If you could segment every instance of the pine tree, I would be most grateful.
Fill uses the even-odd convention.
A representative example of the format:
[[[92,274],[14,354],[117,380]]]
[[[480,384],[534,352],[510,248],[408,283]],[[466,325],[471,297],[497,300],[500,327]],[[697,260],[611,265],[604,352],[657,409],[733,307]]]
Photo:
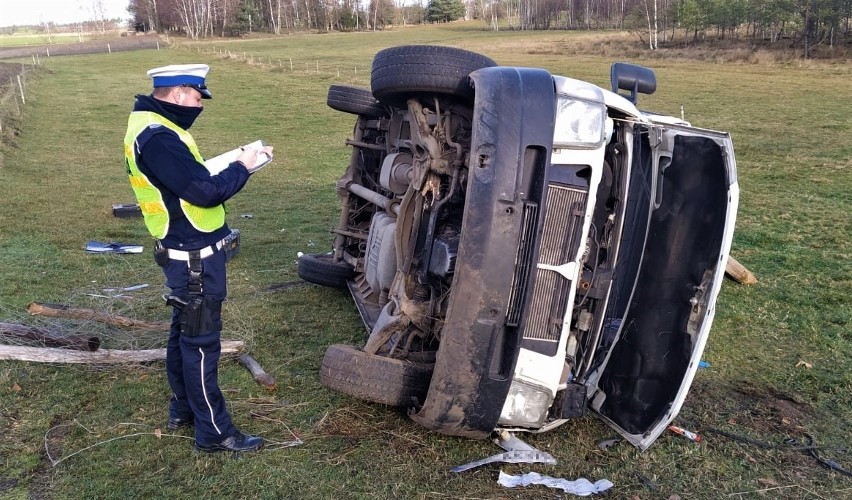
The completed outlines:
[[[456,20],[465,16],[465,7],[462,0],[430,0],[427,10],[427,19],[431,22],[447,22]]]

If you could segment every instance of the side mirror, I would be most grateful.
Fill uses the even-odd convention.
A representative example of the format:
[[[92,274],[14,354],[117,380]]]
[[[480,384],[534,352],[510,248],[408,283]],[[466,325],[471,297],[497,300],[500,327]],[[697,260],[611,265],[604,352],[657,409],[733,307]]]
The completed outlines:
[[[612,91],[626,98],[635,105],[637,101],[637,93],[650,94],[655,93],[656,87],[656,80],[655,73],[651,69],[641,66],[620,62],[612,63],[611,70],[611,79]],[[628,90],[629,95],[620,94],[618,90]]]

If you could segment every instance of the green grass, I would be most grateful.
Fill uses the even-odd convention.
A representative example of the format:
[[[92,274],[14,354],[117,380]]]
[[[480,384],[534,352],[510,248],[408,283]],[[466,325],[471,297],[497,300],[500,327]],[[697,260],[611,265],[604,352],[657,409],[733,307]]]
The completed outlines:
[[[324,106],[329,83],[368,85],[369,60],[378,49],[403,43],[440,43],[477,50],[504,64],[540,67],[607,86],[610,55],[560,55],[559,48],[590,43],[587,34],[486,32],[477,25],[461,24],[370,33],[304,35],[180,44],[177,49],[50,58],[31,83],[16,145],[2,149],[0,220],[0,321],[36,321],[24,313],[28,302],[63,302],[150,319],[164,319],[168,311],[157,303],[164,281],[149,255],[95,256],[82,252],[87,239],[150,243],[140,220],[113,218],[110,205],[134,201],[123,168],[121,144],[133,94],[148,92],[147,68],[178,62],[210,62],[209,83],[214,95],[192,132],[208,156],[260,137],[276,147],[276,161],[257,174],[230,204],[229,223],[242,231],[242,251],[229,267],[229,301],[225,306],[225,337],[247,340],[251,354],[279,381],[276,392],[263,390],[237,362],[223,361],[219,377],[238,426],[279,442],[291,439],[288,429],[298,434],[304,445],[235,458],[194,454],[189,432],[155,437],[166,416],[168,391],[161,363],[119,368],[0,361],[0,496],[78,498],[194,496],[296,498],[556,497],[557,492],[538,487],[510,491],[496,484],[497,465],[453,475],[450,467],[499,452],[490,442],[447,437],[426,431],[395,410],[361,402],[322,388],[318,380],[319,364],[328,343],[361,341],[365,333],[350,299],[342,292],[304,285],[269,292],[270,286],[296,281],[295,252],[327,250],[338,211],[334,183],[349,158],[342,141],[350,136],[353,118]],[[613,480],[615,498],[687,498],[754,497],[811,498],[852,498],[852,482],[800,452],[740,444],[712,431],[718,429],[777,444],[811,435],[824,447],[849,447],[852,418],[852,308],[849,296],[852,285],[852,181],[849,140],[852,105],[842,94],[852,73],[850,66],[723,64],[668,59],[630,58],[657,70],[659,92],[641,98],[641,107],[679,115],[681,105],[693,125],[730,131],[736,148],[742,197],[733,253],[760,281],[751,287],[725,282],[705,356],[711,367],[700,371],[678,422],[704,434],[700,445],[667,433],[645,454],[623,444],[602,452],[595,444],[615,433],[592,416],[525,440],[557,457],[558,465],[503,465],[508,473],[537,472],[559,477]],[[94,325],[68,322],[65,328],[99,328],[107,347],[159,342]],[[111,285],[151,284],[134,299],[109,301],[85,295]],[[852,469],[852,454],[825,449],[822,454]],[[46,458],[45,443],[54,459],[67,457],[54,468]]]
[[[72,33],[63,33],[50,35],[45,34],[26,33],[28,34],[0,35],[0,48],[7,47],[33,46],[38,45],[51,45],[76,42],[91,38],[89,35],[82,36]]]

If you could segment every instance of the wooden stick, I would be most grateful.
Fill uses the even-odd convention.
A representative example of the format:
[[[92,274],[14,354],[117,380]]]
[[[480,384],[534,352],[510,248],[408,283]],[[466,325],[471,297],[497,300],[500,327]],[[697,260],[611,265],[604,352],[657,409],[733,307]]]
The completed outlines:
[[[757,283],[757,279],[753,273],[731,256],[729,256],[726,265],[726,274],[739,283],[749,285]]]
[[[249,370],[256,382],[269,389],[275,389],[277,386],[276,380],[271,375],[267,374],[256,360],[247,354],[244,354],[239,357],[239,362]]]
[[[102,349],[94,352],[76,351],[58,348],[43,348],[0,345],[0,360],[13,360],[50,363],[103,364],[134,363],[161,360],[166,358],[166,349],[132,350],[124,350]],[[241,353],[244,348],[244,342],[233,340],[222,340],[221,345],[221,355],[233,355]]]
[[[68,335],[21,324],[0,322],[0,334],[40,341],[47,346],[54,347],[65,347],[78,350],[89,351],[96,351],[100,347],[101,341],[97,336],[75,335]]]
[[[167,331],[171,328],[168,322],[147,321],[95,311],[90,309],[72,308],[68,306],[60,304],[47,304],[34,302],[28,305],[27,310],[31,315],[36,315],[83,320],[90,320],[122,327],[139,328],[151,330]]]

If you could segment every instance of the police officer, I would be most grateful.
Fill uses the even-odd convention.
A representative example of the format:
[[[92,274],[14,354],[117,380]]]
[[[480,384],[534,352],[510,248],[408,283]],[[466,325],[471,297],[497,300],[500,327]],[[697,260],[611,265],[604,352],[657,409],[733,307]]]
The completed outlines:
[[[183,64],[156,68],[147,72],[153,81],[152,95],[138,95],[129,119],[124,144],[127,171],[147,228],[155,239],[155,259],[162,268],[171,294],[167,301],[173,308],[166,362],[168,380],[172,391],[167,428],[171,430],[195,425],[195,448],[204,451],[255,451],[263,445],[263,438],[243,434],[233,425],[217,381],[218,361],[220,357],[221,305],[226,296],[226,253],[223,249],[232,232],[224,221],[224,203],[244,186],[257,159],[258,150],[245,151],[225,169],[214,176],[207,170],[195,141],[187,131],[203,109],[202,100],[212,97],[205,83],[210,66],[203,64]],[[271,156],[272,148],[266,145],[262,151]]]

